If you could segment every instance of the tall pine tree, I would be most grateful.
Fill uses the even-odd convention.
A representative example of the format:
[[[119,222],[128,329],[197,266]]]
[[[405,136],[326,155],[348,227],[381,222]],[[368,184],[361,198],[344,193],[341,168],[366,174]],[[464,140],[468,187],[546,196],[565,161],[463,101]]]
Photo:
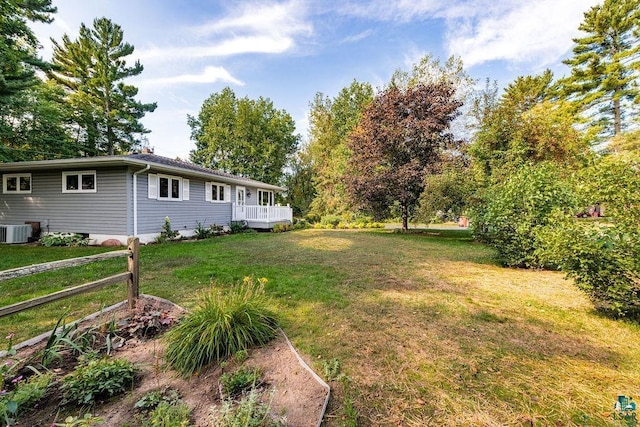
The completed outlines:
[[[638,84],[640,68],[640,0],[605,0],[603,4],[594,6],[584,14],[585,18],[579,29],[588,35],[575,39],[574,56],[564,62],[571,67],[571,75],[562,82],[567,93],[577,104],[580,110],[589,114],[590,123],[602,127],[602,136],[607,137],[620,134],[624,127],[627,118],[640,102],[640,88]]]
[[[154,112],[157,103],[143,104],[135,99],[139,89],[122,81],[127,78],[138,75],[143,71],[143,67],[137,60],[131,68],[127,66],[125,58],[133,53],[135,47],[123,41],[123,32],[120,26],[105,18],[94,19],[93,29],[81,24],[78,40],[72,40],[65,33],[60,44],[52,39],[54,46],[53,63],[54,69],[49,76],[65,87],[69,94],[68,100],[75,113],[77,129],[77,138],[84,146],[84,155],[110,155],[127,152],[139,145],[141,136],[149,131],[139,122],[147,112]]]
[[[39,82],[35,74],[36,69],[46,69],[46,64],[36,56],[36,52],[39,46],[38,40],[28,26],[27,21],[50,23],[53,19],[52,14],[56,12],[56,8],[51,5],[51,0],[32,0],[28,1],[2,0],[0,4],[0,103],[6,104],[10,102],[7,98]]]

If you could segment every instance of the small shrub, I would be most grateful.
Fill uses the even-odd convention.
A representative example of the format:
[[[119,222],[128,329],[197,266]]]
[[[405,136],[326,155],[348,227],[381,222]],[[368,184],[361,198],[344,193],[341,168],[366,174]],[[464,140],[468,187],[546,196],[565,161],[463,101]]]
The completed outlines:
[[[64,320],[66,314],[65,312],[58,320],[52,331],[42,352],[40,363],[44,368],[48,367],[55,359],[62,360],[62,351],[71,350],[76,354],[81,354],[83,351],[80,345],[75,342],[78,337],[75,336],[78,331],[78,326],[75,324],[67,326]]]
[[[194,230],[194,237],[199,240],[206,239],[212,236],[213,234],[213,229],[210,227],[205,227],[203,223],[196,221],[196,227]]]
[[[212,427],[283,427],[287,425],[286,419],[276,417],[271,414],[269,406],[259,401],[259,393],[254,388],[235,405],[228,399],[224,400],[219,408],[212,409],[211,422]]]
[[[322,363],[323,375],[327,381],[336,381],[341,379],[346,376],[341,372],[342,368],[339,359],[335,358],[330,360],[323,360]]]
[[[32,406],[42,399],[53,382],[53,374],[46,374],[37,374],[31,377],[27,380],[21,380],[21,376],[14,379],[15,388],[9,392],[4,391],[0,396],[0,426],[14,425],[19,413]]]
[[[316,214],[312,213],[307,213],[303,219],[303,220],[310,224],[315,224],[320,222],[320,216]]]
[[[158,390],[154,390],[146,394],[140,399],[135,403],[134,408],[139,409],[144,411],[148,411],[152,410],[157,407],[160,403],[164,402],[173,405],[177,404],[181,402],[180,397],[177,391],[173,389],[167,389],[163,391]]]
[[[248,390],[255,387],[261,383],[262,372],[257,368],[253,368],[243,367],[234,372],[230,373],[230,372],[223,374],[220,381],[223,394],[229,397],[235,397]]]
[[[302,218],[294,218],[293,225],[295,229],[301,229],[308,228],[310,225],[308,221],[306,219]]]
[[[179,231],[177,231],[173,230],[171,224],[170,219],[167,215],[164,220],[160,237],[165,239],[166,240],[172,240],[177,239],[180,235]]]
[[[336,228],[340,222],[342,222],[343,218],[339,216],[335,215],[327,215],[322,217],[320,223],[326,227],[327,225],[331,225],[331,228]]]
[[[75,403],[79,405],[92,404],[97,399],[107,398],[123,392],[132,385],[137,371],[134,364],[124,359],[104,359],[91,360],[78,366],[75,371],[63,378],[61,388],[63,392],[64,403]]]
[[[239,350],[235,355],[235,359],[240,363],[242,363],[246,361],[248,359],[249,355],[247,350],[245,349],[241,350]]]
[[[163,401],[158,404],[149,414],[142,424],[142,427],[187,427],[192,425],[190,422],[191,410],[187,405],[181,402],[173,404]]]
[[[87,246],[89,243],[89,239],[84,238],[84,236],[80,234],[70,233],[49,233],[44,235],[40,239],[40,244],[46,247],[59,246],[66,246],[70,247],[83,246]]]
[[[276,233],[280,233],[288,231],[292,228],[291,227],[289,224],[277,224],[273,227],[272,232]]]
[[[240,233],[246,228],[242,223],[236,222],[232,222],[230,225],[231,232],[232,234],[236,234]]]
[[[277,323],[275,314],[268,308],[270,304],[264,293],[265,278],[255,281],[247,276],[241,285],[236,286],[226,293],[214,290],[201,295],[195,309],[186,315],[178,325],[164,335],[168,344],[165,356],[168,364],[185,376],[192,374],[210,363],[222,361],[239,351],[255,345],[264,345],[277,334]]]

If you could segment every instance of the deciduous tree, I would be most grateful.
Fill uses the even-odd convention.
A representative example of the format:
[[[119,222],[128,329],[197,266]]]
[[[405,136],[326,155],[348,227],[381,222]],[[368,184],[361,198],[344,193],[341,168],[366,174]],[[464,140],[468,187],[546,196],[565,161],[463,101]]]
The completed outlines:
[[[461,102],[454,99],[455,88],[449,82],[411,85],[405,89],[393,86],[378,95],[366,109],[358,127],[349,139],[349,148],[352,153],[347,170],[347,183],[350,195],[361,207],[371,210],[379,217],[385,216],[390,205],[397,201],[401,208],[403,231],[408,229],[409,211],[415,206],[424,187],[425,174],[439,161],[442,150],[453,148],[457,143],[450,132],[449,126],[458,113]]]
[[[124,41],[124,35],[120,26],[105,18],[94,19],[93,28],[81,25],[78,39],[72,41],[66,33],[59,44],[54,39],[53,70],[49,76],[64,87],[68,93],[68,101],[74,110],[77,129],[77,138],[83,144],[83,155],[108,155],[127,152],[140,144],[140,137],[149,132],[140,121],[147,112],[154,112],[157,103],[144,104],[134,99],[139,92],[135,86],[123,83],[126,78],[138,75],[143,71],[143,67],[138,60],[129,68],[125,59],[133,53],[134,47]]]
[[[312,202],[316,196],[316,191],[313,184],[313,168],[307,152],[303,150],[298,152],[293,155],[284,178],[284,185],[287,189],[285,197],[285,202],[291,206],[294,216],[298,217],[306,215],[309,211]]]
[[[574,163],[588,152],[591,140],[589,136],[576,129],[575,125],[578,121],[571,106],[565,102],[556,100],[556,89],[552,73],[548,70],[537,76],[521,76],[509,84],[498,101],[488,101],[482,112],[475,137],[469,151],[473,158],[475,167],[479,169],[481,175],[494,181],[500,181],[524,163],[551,161],[561,164]]]
[[[0,162],[50,159],[78,156],[78,150],[68,133],[69,111],[63,100],[64,94],[59,86],[50,82],[40,82],[10,97],[11,102],[0,103]]]
[[[246,97],[238,99],[233,91],[227,87],[220,92],[212,94],[203,104],[197,117],[189,116],[188,121],[191,131],[191,139],[195,141],[196,149],[191,152],[190,159],[197,164],[265,182],[276,183],[280,182],[289,158],[296,150],[300,137],[295,133],[295,124],[293,118],[284,110],[276,109],[271,100],[260,97],[256,101]]]
[[[374,96],[373,89],[368,83],[362,83],[354,80],[349,86],[342,89],[336,97],[332,99],[317,92],[309,113],[310,125],[310,140],[305,150],[305,155],[309,158],[313,173],[313,184],[315,191],[315,196],[311,205],[312,212],[320,217],[329,214],[337,215],[348,212],[351,208],[344,182],[345,171],[350,154],[347,148],[347,142],[350,134],[357,125],[366,106],[370,103]]]

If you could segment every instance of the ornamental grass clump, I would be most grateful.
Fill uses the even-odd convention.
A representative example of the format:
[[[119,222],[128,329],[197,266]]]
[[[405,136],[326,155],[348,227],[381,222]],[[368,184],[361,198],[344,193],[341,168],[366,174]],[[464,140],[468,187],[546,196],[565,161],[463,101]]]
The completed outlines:
[[[241,351],[253,346],[265,344],[276,336],[277,330],[277,322],[275,314],[269,309],[270,302],[264,293],[265,278],[255,280],[246,276],[243,283],[226,292],[214,290],[201,295],[195,309],[186,315],[178,325],[165,334],[167,345],[165,357],[169,365],[185,376],[191,375],[210,363],[219,362]]]

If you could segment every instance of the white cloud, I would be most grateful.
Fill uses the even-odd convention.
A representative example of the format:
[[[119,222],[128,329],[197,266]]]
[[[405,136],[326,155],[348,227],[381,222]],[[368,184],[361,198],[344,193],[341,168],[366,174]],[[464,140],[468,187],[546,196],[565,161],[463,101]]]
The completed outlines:
[[[216,57],[223,57],[249,53],[279,54],[291,50],[296,44],[296,37],[312,34],[312,25],[306,21],[304,9],[298,1],[292,0],[284,3],[244,3],[237,13],[214,20],[206,24],[190,29],[187,34],[197,39],[190,46],[156,47],[144,49],[137,52],[139,57],[144,60],[157,60],[161,61],[191,58]]]
[[[304,21],[305,9],[299,1],[291,0],[283,3],[271,2],[267,3],[263,2],[245,3],[241,6],[237,14],[196,27],[193,32],[202,35],[218,34],[222,32],[243,32],[278,35],[290,35],[311,32],[312,28],[310,24]]]
[[[510,5],[502,10],[487,14],[480,14],[474,18],[454,19],[449,21],[448,42],[448,49],[451,54],[461,56],[466,66],[471,66],[494,60],[504,60],[519,63],[528,63],[535,64],[540,68],[556,62],[573,46],[572,38],[579,36],[578,27],[583,18],[583,13],[591,6],[598,3],[598,0],[538,0],[533,2],[520,2]]]
[[[494,60],[504,60],[509,62],[533,64],[539,69],[556,62],[573,47],[572,39],[579,35],[578,27],[583,19],[583,13],[602,0],[513,0],[507,1],[485,0],[375,0],[363,3],[353,1],[345,3],[337,9],[340,14],[381,21],[405,22],[435,19],[444,19],[447,26],[445,41],[448,53],[462,57],[466,66],[471,66]]]
[[[369,37],[374,33],[373,29],[368,29],[366,30],[356,34],[351,35],[346,37],[340,42],[341,44],[354,43],[360,41]]]
[[[175,76],[143,80],[139,85],[163,85],[186,84],[193,84],[214,83],[220,81],[231,83],[242,86],[244,83],[234,77],[223,67],[207,66],[201,74],[184,74]]]
[[[289,38],[279,39],[267,36],[256,35],[252,36],[235,37],[221,42],[217,44],[185,47],[169,47],[165,48],[157,47],[141,50],[136,56],[143,61],[155,60],[163,61],[190,58],[221,57],[250,53],[281,53],[289,49],[294,42]]]
[[[381,0],[376,0],[367,2],[359,2],[351,1],[343,3],[338,9],[338,12],[345,15],[377,20],[384,21],[406,21],[432,14],[438,9],[437,3],[441,0],[436,0],[432,1],[428,0],[422,1],[401,0],[397,1]]]

